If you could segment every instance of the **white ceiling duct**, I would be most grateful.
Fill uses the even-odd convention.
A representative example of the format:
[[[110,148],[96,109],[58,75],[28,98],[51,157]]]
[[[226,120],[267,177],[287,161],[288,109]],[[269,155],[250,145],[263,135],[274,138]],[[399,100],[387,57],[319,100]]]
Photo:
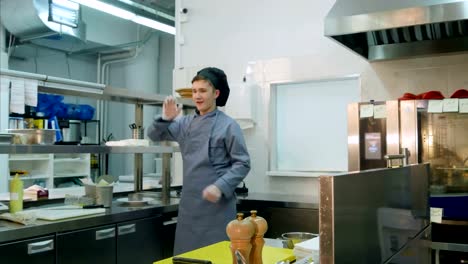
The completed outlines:
[[[0,16],[1,22],[7,31],[16,38],[15,45],[29,43],[53,49],[61,50],[69,53],[86,52],[93,52],[104,49],[108,50],[110,47],[120,49],[125,49],[131,44],[141,41],[137,32],[139,28],[138,24],[131,21],[107,14],[89,7],[75,3],[75,1],[61,0],[0,0]],[[115,1],[101,0],[101,1],[129,11],[136,15],[149,17],[167,25],[174,25],[173,17],[169,15],[162,16],[160,12],[150,12],[140,6],[132,6],[119,1]],[[53,13],[51,7],[54,3],[57,5],[65,5],[69,4],[79,6],[79,11],[76,17],[76,25],[71,24],[67,21],[60,20],[57,22],[50,21],[51,17]],[[62,10],[58,10],[59,15]]]
[[[86,26],[81,19],[81,15],[79,5],[66,6],[68,1],[36,0],[0,0],[0,14],[1,22],[9,32],[19,39],[20,42],[23,42],[42,37],[49,37],[53,36],[70,37],[75,39],[84,40],[85,36]],[[68,15],[69,19],[65,19]]]

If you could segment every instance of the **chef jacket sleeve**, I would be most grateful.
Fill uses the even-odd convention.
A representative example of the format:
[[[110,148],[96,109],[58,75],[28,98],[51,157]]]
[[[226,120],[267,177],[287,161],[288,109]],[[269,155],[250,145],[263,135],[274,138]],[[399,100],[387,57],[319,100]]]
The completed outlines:
[[[220,189],[226,198],[229,198],[233,196],[235,189],[247,175],[250,170],[250,159],[242,132],[242,131],[237,123],[232,123],[234,124],[228,126],[226,133],[226,137],[225,141],[228,154],[229,154],[231,166],[225,173],[225,174],[218,179],[214,184]]]
[[[178,118],[174,120],[170,121],[164,120],[159,116],[154,119],[153,123],[149,126],[147,134],[150,139],[154,141],[162,141],[166,140],[171,141],[179,141],[181,134],[181,128],[182,118]]]

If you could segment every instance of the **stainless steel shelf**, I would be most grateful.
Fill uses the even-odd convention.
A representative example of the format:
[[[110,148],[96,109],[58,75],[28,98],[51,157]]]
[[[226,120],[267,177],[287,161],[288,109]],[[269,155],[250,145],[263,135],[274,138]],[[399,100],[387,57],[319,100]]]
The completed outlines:
[[[93,145],[80,146],[74,145],[0,145],[0,154],[26,154],[49,153],[112,153],[123,154],[146,153],[150,153],[154,154],[161,153],[171,153],[179,151],[179,147],[167,146],[155,146],[143,147],[139,146],[135,147],[129,146],[113,147]]]
[[[92,98],[100,100],[107,100],[134,104],[151,105],[162,106],[166,95],[141,92],[137,90],[131,90],[119,88],[115,88],[101,84],[81,81],[37,74],[25,72],[4,69],[0,69],[0,75],[4,75],[14,77],[24,78],[38,81],[38,91],[46,93],[84,97],[88,98]],[[193,108],[196,106],[191,99],[177,98],[177,101],[188,108]]]
[[[451,243],[443,242],[431,242],[431,248],[437,250],[457,251],[460,252],[468,252],[468,244]]]
[[[158,94],[146,93],[134,90],[115,88],[102,84],[86,82],[30,73],[0,69],[0,75],[15,77],[25,78],[38,81],[38,91],[46,93],[77,96],[102,100],[107,100],[135,104],[135,123],[140,126],[143,125],[143,105],[149,105],[162,106],[166,96]],[[44,153],[125,153],[134,154],[135,179],[135,191],[142,191],[142,168],[143,164],[142,153],[163,154],[163,170],[165,172],[163,176],[166,180],[162,181],[169,183],[170,175],[170,169],[164,169],[170,166],[169,161],[171,157],[170,153],[180,151],[177,147],[167,146],[137,147],[78,146],[64,146],[16,145],[0,145],[0,154],[21,154]],[[184,109],[193,110],[196,105],[189,99],[177,98],[177,102],[184,105]],[[163,194],[168,195],[169,185],[163,186]]]
[[[72,89],[70,87],[58,86],[53,87],[49,85],[50,86],[45,86],[40,84],[38,88],[40,92],[64,95],[74,96],[78,96],[97,99],[134,104],[152,105],[161,106],[163,103],[166,96],[164,95],[147,93],[119,88],[114,88],[107,85],[101,93],[95,93],[82,90]],[[191,99],[177,98],[177,102],[181,103],[186,107],[195,107],[195,105]]]

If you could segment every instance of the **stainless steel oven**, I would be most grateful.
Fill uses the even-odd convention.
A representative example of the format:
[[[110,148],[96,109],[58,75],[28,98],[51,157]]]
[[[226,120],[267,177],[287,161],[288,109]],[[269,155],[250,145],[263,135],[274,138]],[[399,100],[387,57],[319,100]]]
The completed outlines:
[[[409,100],[405,101],[367,102],[348,104],[348,163],[349,171],[353,171],[387,167],[384,156],[400,154],[402,149],[407,149],[409,154],[407,158],[409,164],[430,163],[431,174],[430,181],[431,202],[435,205],[444,207],[443,200],[448,197],[450,206],[446,206],[443,217],[449,219],[468,220],[468,114],[456,112],[432,112],[429,108],[430,100]],[[464,210],[452,210],[455,204],[460,204]]]
[[[468,221],[468,114],[456,112],[443,112],[437,113],[429,111],[429,100],[400,101],[401,146],[409,149],[411,155],[409,158],[410,163],[419,163],[426,162],[430,163],[431,171],[430,180],[431,206],[444,208],[443,214],[443,218],[453,220],[464,220]],[[455,210],[458,206],[461,210]]]
[[[398,101],[388,101],[384,102],[369,102],[353,103],[348,105],[348,171],[356,171],[377,168],[385,168],[387,163],[383,156],[390,154],[400,154],[400,149],[399,142],[400,138],[399,131],[399,114]]]
[[[442,220],[432,224],[432,235],[433,263],[468,263],[468,113],[432,111],[429,100],[400,101],[401,146],[408,148],[411,153],[410,163],[430,162],[430,196],[429,203],[432,208],[438,208],[442,213]]]
[[[409,154],[408,159],[409,164],[430,163],[429,206],[442,212],[442,219],[432,224],[432,233],[433,263],[468,263],[468,113],[435,111],[431,106],[431,100],[403,100],[398,101],[355,103],[348,106],[348,148],[349,158],[348,162],[350,171],[385,167],[384,154],[400,154],[401,149],[407,149]],[[362,111],[362,107],[385,108],[386,114],[371,115],[369,110]]]

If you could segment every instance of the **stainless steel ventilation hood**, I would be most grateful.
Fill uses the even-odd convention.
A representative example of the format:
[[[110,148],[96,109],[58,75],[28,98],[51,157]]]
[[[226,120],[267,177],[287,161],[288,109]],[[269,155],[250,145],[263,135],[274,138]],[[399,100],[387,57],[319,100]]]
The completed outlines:
[[[324,35],[338,42],[370,61],[408,58],[412,57],[431,56],[453,53],[468,52],[468,1],[443,0],[337,0],[325,19]]]

